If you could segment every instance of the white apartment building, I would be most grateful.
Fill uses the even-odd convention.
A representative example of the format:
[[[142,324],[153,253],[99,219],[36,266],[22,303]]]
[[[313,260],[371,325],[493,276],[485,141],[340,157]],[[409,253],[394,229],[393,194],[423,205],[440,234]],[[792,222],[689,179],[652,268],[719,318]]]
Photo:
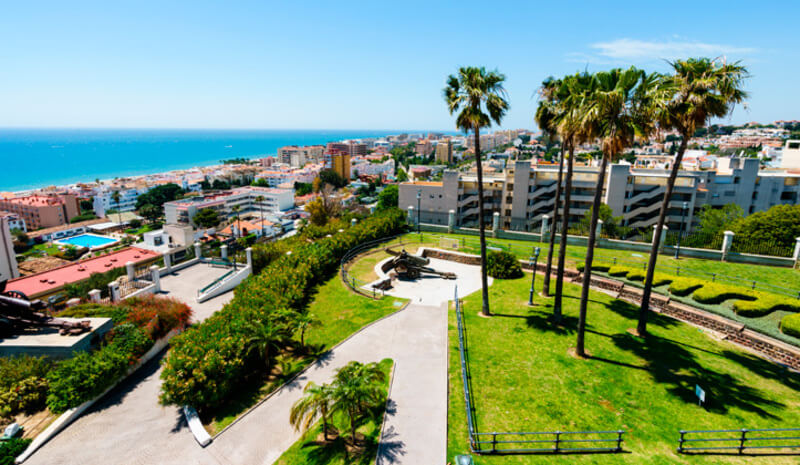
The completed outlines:
[[[222,218],[230,218],[235,216],[234,207],[239,207],[239,214],[252,213],[276,213],[290,209],[294,207],[294,189],[283,189],[249,186],[205,196],[192,197],[165,203],[164,210],[167,224],[187,224],[195,226],[192,220],[195,214],[200,210],[208,208],[216,210]],[[260,197],[264,197],[260,202],[256,199]]]
[[[17,265],[16,257],[13,246],[13,239],[10,231],[9,220],[7,216],[0,216],[0,282],[4,282],[11,279],[19,277],[19,273]]]
[[[27,229],[25,221],[22,217],[14,213],[2,211],[0,211],[0,217],[4,217],[7,219],[9,228],[11,230],[17,229],[24,232],[27,232]]]
[[[148,191],[151,187],[145,187],[118,189],[106,186],[102,186],[94,192],[93,209],[96,215],[101,218],[106,216],[106,211],[112,209],[123,212],[136,210],[135,209],[138,196]],[[119,202],[115,202],[113,198],[114,192],[119,192],[120,196]]]
[[[350,171],[352,179],[356,179],[356,174],[360,175],[381,176],[394,176],[395,170],[395,163],[394,159],[390,158],[384,162],[376,163],[359,157],[353,160]]]
[[[691,226],[696,212],[706,204],[717,207],[732,203],[739,205],[747,215],[780,204],[797,204],[800,196],[800,174],[782,170],[759,170],[759,160],[734,158],[729,160],[728,166],[712,171],[679,171],[667,216],[667,227],[677,231],[682,221]],[[485,220],[490,226],[494,212],[500,213],[502,229],[537,231],[544,215],[551,216],[555,200],[558,167],[554,165],[537,165],[527,161],[517,161],[500,173],[483,176]],[[656,223],[664,193],[669,172],[662,169],[636,169],[626,164],[613,164],[608,167],[602,201],[612,209],[614,216],[622,216],[622,225],[637,229],[650,227]],[[455,211],[457,226],[473,226],[478,224],[477,180],[473,174],[445,171],[441,182],[400,183],[399,208],[420,207],[420,219],[425,223],[448,225],[449,210]],[[570,223],[578,222],[590,208],[593,200],[598,173],[598,167],[576,166],[574,170],[570,206]],[[687,208],[682,219],[684,201]]]

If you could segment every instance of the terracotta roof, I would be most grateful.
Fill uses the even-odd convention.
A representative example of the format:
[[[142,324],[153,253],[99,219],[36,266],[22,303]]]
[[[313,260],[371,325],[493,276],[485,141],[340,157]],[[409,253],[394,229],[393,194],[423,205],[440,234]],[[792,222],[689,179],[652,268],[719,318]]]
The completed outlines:
[[[66,284],[82,281],[95,272],[105,272],[117,268],[124,267],[128,260],[137,263],[151,260],[162,255],[156,252],[135,247],[131,247],[96,257],[71,263],[67,265],[40,273],[11,280],[7,283],[6,289],[21,291],[29,297],[34,297],[45,294]]]

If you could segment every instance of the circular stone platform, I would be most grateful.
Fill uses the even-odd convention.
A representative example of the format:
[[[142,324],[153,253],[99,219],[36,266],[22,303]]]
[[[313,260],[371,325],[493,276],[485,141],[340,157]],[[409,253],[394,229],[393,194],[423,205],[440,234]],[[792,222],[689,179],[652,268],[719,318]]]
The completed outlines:
[[[457,285],[459,299],[481,289],[481,282],[480,267],[476,265],[470,265],[442,259],[430,258],[430,264],[427,266],[439,271],[456,273],[456,280],[447,279],[431,274],[424,274],[421,278],[414,280],[405,280],[397,278],[392,281],[392,288],[384,293],[387,295],[410,299],[412,303],[426,305],[437,306],[454,299],[455,288]],[[383,264],[395,257],[388,257],[376,264],[374,270],[379,278],[361,288],[371,292],[373,285],[388,278],[387,274],[382,271]],[[416,256],[420,256],[425,248],[420,248]],[[488,277],[489,286],[493,283],[493,278]]]

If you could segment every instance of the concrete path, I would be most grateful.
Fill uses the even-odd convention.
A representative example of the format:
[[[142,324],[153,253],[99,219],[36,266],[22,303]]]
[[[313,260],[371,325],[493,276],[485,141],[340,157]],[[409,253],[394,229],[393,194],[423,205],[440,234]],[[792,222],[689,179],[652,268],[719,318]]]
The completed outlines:
[[[197,444],[176,407],[164,407],[158,404],[161,381],[159,377],[162,354],[144,366],[31,456],[24,464],[44,464],[50,465],[69,464],[92,465],[133,464],[214,464],[219,463]],[[199,321],[205,319],[229,301],[234,295],[230,292],[200,304],[196,303],[194,296],[198,287],[209,283],[227,271],[221,268],[211,268],[206,265],[198,264],[161,279],[166,294],[186,302],[195,310],[194,318]]]

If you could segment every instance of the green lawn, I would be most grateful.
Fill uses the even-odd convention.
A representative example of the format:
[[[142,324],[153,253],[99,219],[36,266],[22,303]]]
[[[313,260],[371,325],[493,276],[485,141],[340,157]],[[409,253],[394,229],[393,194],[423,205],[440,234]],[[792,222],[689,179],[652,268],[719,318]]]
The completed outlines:
[[[26,257],[41,257],[49,255],[51,256],[57,254],[59,251],[58,245],[49,243],[43,243],[41,244],[37,244],[32,247],[28,250],[21,254]]]
[[[333,439],[326,445],[322,440],[321,423],[317,423],[308,431],[279,458],[275,465],[337,465],[341,464],[356,465],[367,465],[375,462],[383,417],[386,403],[385,399],[356,431],[364,436],[364,445],[362,450],[348,452],[343,439],[339,438]],[[393,361],[389,359],[385,359],[380,362],[380,367],[386,375],[385,390],[386,394],[383,399],[387,398]],[[333,422],[341,432],[344,428],[345,423],[342,418],[335,417]]]
[[[681,463],[797,463],[797,457],[760,457],[744,459],[727,455],[683,456],[675,454],[679,429],[716,429],[800,427],[800,378],[727,342],[715,340],[697,328],[653,314],[649,328],[652,334],[644,341],[626,332],[635,326],[637,307],[596,292],[591,292],[586,346],[593,358],[580,360],[568,355],[574,345],[580,287],[570,284],[565,285],[565,327],[555,329],[548,322],[553,299],[536,298],[537,307],[527,307],[530,275],[513,281],[496,280],[490,290],[493,318],[480,318],[480,292],[465,298],[464,312],[476,422],[479,431],[626,430],[623,454],[552,456],[476,456],[477,464],[565,463],[652,464]],[[448,460],[468,450],[455,314],[449,313],[449,403]],[[693,390],[698,383],[708,393],[707,407],[699,407]]]
[[[751,280],[771,285],[800,291],[800,270],[790,268],[725,262],[692,258],[681,258],[677,260],[672,256],[661,254],[657,263],[657,271],[675,275],[675,267],[680,267],[682,271],[709,274],[713,273],[741,279],[740,285],[748,285]],[[547,244],[539,242],[490,238],[491,233],[487,231],[487,245],[508,249],[520,259],[529,259],[533,247],[541,247],[540,263],[546,261]],[[612,262],[615,257],[619,261],[626,260],[626,265],[635,266],[647,264],[648,253],[642,252],[595,248],[595,258],[597,262]],[[478,253],[479,240],[477,236],[453,234],[422,233],[422,241],[440,246],[438,236],[454,238],[464,242],[462,251],[469,253]],[[567,264],[573,267],[579,263],[583,263],[587,250],[585,246],[568,245],[567,250]],[[419,241],[419,234],[409,233],[403,237],[410,241]],[[557,244],[553,255],[557,256],[558,246]],[[709,280],[711,276],[698,276]],[[770,289],[766,288],[762,289],[769,293]]]
[[[242,389],[237,396],[203,420],[210,434],[214,435],[223,429],[248,409],[279,387],[316,359],[315,355],[328,350],[365,325],[377,319],[400,309],[407,300],[388,296],[378,301],[360,296],[350,291],[342,282],[338,273],[318,288],[308,311],[318,321],[306,332],[305,343],[312,349],[310,354],[301,352],[280,354],[275,362],[276,370],[272,376],[254,380]]]

